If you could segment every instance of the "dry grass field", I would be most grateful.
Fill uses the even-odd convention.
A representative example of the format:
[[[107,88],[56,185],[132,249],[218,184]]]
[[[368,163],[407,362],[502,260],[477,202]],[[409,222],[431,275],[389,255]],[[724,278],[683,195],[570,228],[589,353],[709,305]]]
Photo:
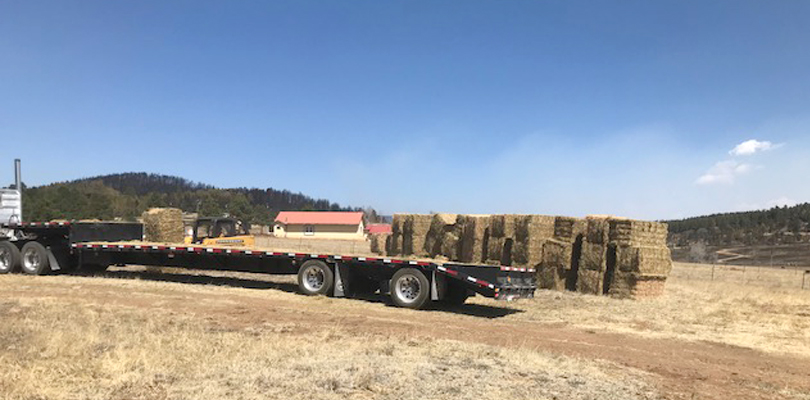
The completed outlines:
[[[791,271],[760,269],[746,271],[746,281],[737,270],[716,271],[711,281],[711,266],[677,264],[663,298],[641,301],[619,300],[573,293],[539,292],[535,300],[504,303],[478,298],[461,308],[414,311],[390,307],[383,297],[375,296],[362,300],[305,297],[297,294],[291,277],[166,269],[160,273],[132,267],[117,269],[100,277],[0,275],[0,399],[264,399],[268,398],[435,399],[646,399],[661,398],[810,399],[810,291],[796,287]]]

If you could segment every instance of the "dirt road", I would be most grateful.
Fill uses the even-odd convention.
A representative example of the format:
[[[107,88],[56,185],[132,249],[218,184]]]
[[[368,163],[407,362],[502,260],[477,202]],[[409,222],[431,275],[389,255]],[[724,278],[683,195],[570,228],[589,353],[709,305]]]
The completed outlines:
[[[360,335],[376,334],[406,338],[429,337],[481,343],[514,348],[526,348],[588,359],[602,359],[651,373],[662,394],[671,399],[767,399],[796,398],[797,393],[810,393],[810,359],[765,353],[749,349],[714,343],[644,338],[632,335],[583,330],[557,325],[501,318],[514,312],[506,303],[503,307],[472,305],[450,310],[413,311],[389,307],[381,297],[356,300],[305,297],[294,294],[296,287],[289,281],[265,281],[242,277],[205,277],[181,274],[155,274],[144,276],[146,280],[168,281],[172,284],[132,281],[132,272],[118,271],[108,275],[116,279],[103,279],[96,277],[32,277],[27,284],[0,290],[0,299],[55,299],[67,305],[100,304],[149,309],[170,310],[175,313],[194,316],[225,329],[238,329],[270,323],[289,325],[302,332],[334,328]]]

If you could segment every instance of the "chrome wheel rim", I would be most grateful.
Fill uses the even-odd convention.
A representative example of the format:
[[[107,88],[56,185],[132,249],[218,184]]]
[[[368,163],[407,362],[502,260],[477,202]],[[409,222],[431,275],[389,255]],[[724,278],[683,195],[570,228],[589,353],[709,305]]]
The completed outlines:
[[[419,296],[421,292],[421,285],[418,278],[412,275],[406,275],[399,278],[397,281],[395,289],[398,297],[405,303],[413,303]]]
[[[304,275],[303,284],[307,290],[312,292],[316,292],[322,289],[324,285],[325,279],[324,271],[320,268],[312,266],[314,267],[309,267],[304,271]]]
[[[28,249],[23,256],[23,267],[28,271],[33,271],[31,272],[37,271],[42,261],[38,252],[34,249]]]

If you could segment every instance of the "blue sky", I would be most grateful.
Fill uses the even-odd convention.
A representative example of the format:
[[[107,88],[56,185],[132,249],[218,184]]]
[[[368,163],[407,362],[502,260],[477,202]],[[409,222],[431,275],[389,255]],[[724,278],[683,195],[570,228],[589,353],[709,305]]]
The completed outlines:
[[[614,214],[640,218],[662,219],[810,201],[810,51],[810,2],[802,1],[263,1],[4,1],[0,1],[0,165],[7,165],[9,183],[13,157],[23,158],[25,180],[30,186],[113,172],[142,171],[170,174],[215,185],[284,188],[356,206],[371,205],[385,213],[438,211],[468,213]],[[731,151],[746,141],[745,151]]]

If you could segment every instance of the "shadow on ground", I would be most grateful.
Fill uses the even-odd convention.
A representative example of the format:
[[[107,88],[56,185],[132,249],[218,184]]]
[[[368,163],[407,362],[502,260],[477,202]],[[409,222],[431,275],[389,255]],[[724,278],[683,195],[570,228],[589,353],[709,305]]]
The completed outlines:
[[[122,270],[109,270],[101,273],[76,272],[72,275],[89,276],[99,276],[122,279],[136,279],[152,281],[229,287],[264,290],[271,289],[300,295],[297,283],[270,281],[258,278],[266,275],[242,273],[239,275],[259,275],[254,280],[247,277],[205,275],[192,273],[161,272]],[[434,302],[423,312],[437,312],[457,314],[485,318],[499,318],[524,311],[517,309],[477,304],[467,304],[459,306]],[[353,296],[353,300],[357,300],[394,307],[389,296],[377,293],[373,294]]]

